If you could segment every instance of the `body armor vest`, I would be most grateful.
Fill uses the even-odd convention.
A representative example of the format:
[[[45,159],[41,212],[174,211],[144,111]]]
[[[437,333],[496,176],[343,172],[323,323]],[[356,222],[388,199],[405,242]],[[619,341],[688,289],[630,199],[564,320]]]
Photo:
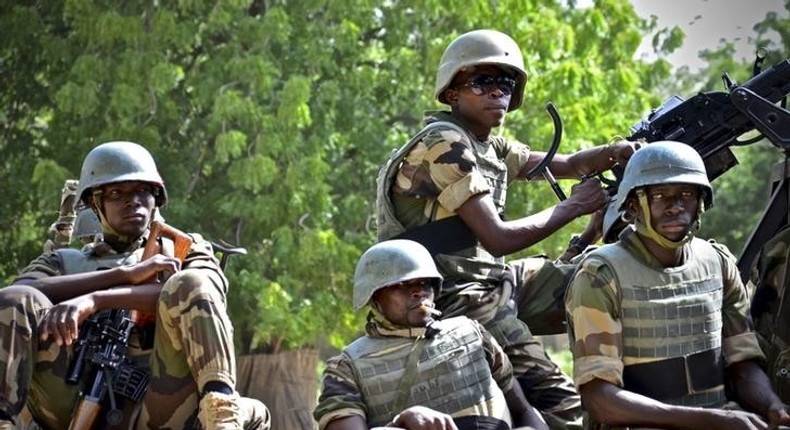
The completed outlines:
[[[448,121],[437,121],[429,124],[413,137],[409,142],[394,153],[379,173],[377,180],[377,220],[379,241],[390,239],[404,232],[405,229],[396,216],[391,196],[391,188],[402,162],[413,147],[431,131],[440,127],[452,129],[467,137],[475,155],[478,171],[483,175],[490,187],[495,207],[501,216],[504,212],[508,182],[506,166],[497,153],[494,145],[481,143],[473,136],[458,125]],[[499,284],[506,269],[503,257],[493,257],[475,238],[469,247],[435,257],[438,268],[445,279],[441,292],[442,296],[455,290],[455,284],[469,281]],[[420,238],[408,237],[421,243]],[[430,229],[424,234],[431,234]],[[436,221],[431,219],[429,225]]]
[[[430,326],[439,330],[431,338],[379,337],[366,336],[358,339],[345,348],[344,354],[348,356],[367,406],[367,420],[370,427],[384,425],[404,409],[416,405],[426,406],[450,415],[502,395],[492,376],[489,364],[485,357],[481,335],[475,326],[465,316],[435,322]],[[407,364],[414,349],[415,342],[424,342],[412,378],[405,377]],[[405,397],[405,404],[397,405],[400,397]],[[508,422],[510,417],[494,417]]]
[[[64,274],[68,274],[83,273],[92,271],[109,269],[124,266],[135,264],[139,262],[143,252],[142,248],[130,253],[116,254],[114,253],[102,256],[97,256],[89,251],[85,251],[68,248],[56,250],[63,266],[63,270]]]
[[[696,375],[710,374],[712,369],[721,370],[717,381],[723,381],[723,364],[721,360],[722,328],[723,271],[721,257],[712,245],[696,237],[687,246],[688,251],[685,265],[677,267],[658,269],[646,265],[633,254],[618,243],[598,248],[593,254],[607,262],[620,287],[620,296],[625,388],[637,392],[643,392],[628,386],[630,382],[660,385],[672,379],[682,382],[688,380],[688,384],[681,384],[684,391],[660,400],[668,403],[701,406],[718,406],[724,403],[724,387],[720,384],[705,384],[698,390],[693,389]],[[674,364],[679,364],[671,368],[682,374],[655,374],[656,366],[643,368],[633,373],[640,366]],[[643,364],[647,359],[664,359]],[[695,362],[695,357],[705,358]],[[646,372],[642,369],[653,369]]]

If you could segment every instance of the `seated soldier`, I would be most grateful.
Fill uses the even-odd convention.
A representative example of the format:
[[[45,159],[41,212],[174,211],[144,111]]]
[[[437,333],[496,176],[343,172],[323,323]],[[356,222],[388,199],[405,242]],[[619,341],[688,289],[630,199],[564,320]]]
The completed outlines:
[[[388,426],[412,430],[423,429],[449,430],[454,429],[510,429],[512,425],[548,429],[538,412],[528,403],[519,385],[514,378],[509,360],[495,340],[480,324],[463,316],[436,321],[433,299],[442,279],[428,251],[420,244],[407,240],[391,240],[376,244],[365,252],[358,262],[355,275],[353,300],[355,309],[370,306],[365,335],[344,348],[342,354],[328,360],[323,381],[323,388],[314,415],[321,430],[366,429],[378,426]]]
[[[787,408],[771,389],[768,378],[758,365],[763,358],[748,313],[748,297],[733,256],[724,245],[695,238],[701,213],[712,205],[713,195],[701,157],[692,147],[681,143],[664,141],[647,145],[635,153],[627,165],[613,209],[623,211],[631,225],[624,229],[615,243],[605,245],[586,255],[572,280],[566,299],[570,341],[574,359],[574,379],[584,404],[587,428],[760,429],[790,424]],[[731,388],[733,402],[726,396],[725,387]]]
[[[790,296],[788,285],[790,278],[788,268],[790,261],[790,228],[786,227],[763,246],[753,272],[753,282],[755,286],[755,293],[752,301],[751,312],[760,344],[767,357],[767,373],[771,379],[775,391],[785,403],[790,403]]]
[[[112,309],[133,309],[156,313],[152,351],[148,352],[150,363],[150,383],[144,395],[139,416],[124,415],[123,428],[268,429],[269,425],[268,411],[260,401],[240,397],[235,388],[235,361],[231,323],[226,311],[227,282],[209,243],[196,234],[189,235],[189,249],[183,262],[172,256],[173,241],[165,237],[151,237],[149,229],[158,207],[164,205],[168,198],[164,183],[149,152],[140,145],[129,142],[112,142],[97,146],[84,159],[76,197],[97,214],[102,230],[102,240],[80,251],[66,248],[43,254],[26,267],[10,286],[0,290],[0,426],[2,430],[13,429],[18,414],[26,405],[37,424],[49,429],[69,429],[74,406],[79,398],[80,386],[67,384],[64,380],[83,321],[96,312]],[[141,261],[144,246],[150,241],[157,241],[163,252]],[[95,428],[109,428],[100,418]]]

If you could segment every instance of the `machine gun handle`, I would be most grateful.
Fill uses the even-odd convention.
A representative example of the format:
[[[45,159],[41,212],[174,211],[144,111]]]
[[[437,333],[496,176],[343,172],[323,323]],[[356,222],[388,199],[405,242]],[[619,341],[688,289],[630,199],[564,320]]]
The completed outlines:
[[[210,242],[212,246],[215,251],[221,253],[220,262],[220,267],[223,271],[227,264],[228,258],[233,255],[247,255],[247,249],[243,247],[237,247],[230,244],[222,240],[218,242]]]
[[[551,146],[541,162],[527,172],[525,176],[527,180],[531,180],[539,174],[542,174],[549,183],[552,189],[561,202],[567,199],[566,195],[557,182],[554,176],[548,167],[557,151],[562,137],[562,121],[553,103],[547,102],[546,109],[553,120],[554,128],[554,134]]]

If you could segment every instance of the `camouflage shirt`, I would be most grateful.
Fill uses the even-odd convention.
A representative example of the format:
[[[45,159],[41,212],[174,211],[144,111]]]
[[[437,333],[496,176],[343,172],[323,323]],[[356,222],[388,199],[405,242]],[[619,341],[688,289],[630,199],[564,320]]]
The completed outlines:
[[[314,417],[319,424],[319,429],[323,430],[330,422],[342,418],[357,415],[367,421],[365,400],[361,393],[359,377],[348,355],[342,353],[327,360],[323,378],[323,388],[316,408],[314,412]],[[492,377],[503,392],[509,391],[515,382],[511,363],[500,346],[484,328],[473,320],[468,320],[470,324],[474,324],[482,335],[482,340],[485,356],[490,366]],[[408,337],[415,338],[424,336],[426,328],[414,328],[410,329],[394,327],[385,320],[379,314],[374,312],[375,317],[366,329],[368,336],[401,338]],[[465,411],[469,415],[483,415],[490,405],[479,405],[471,411]],[[499,404],[498,408],[507,407]]]
[[[407,229],[422,225],[431,220],[437,220],[455,215],[455,211],[472,196],[482,193],[490,192],[490,187],[484,176],[478,170],[473,144],[487,151],[494,151],[496,157],[506,164],[509,183],[515,180],[528,159],[530,151],[528,147],[520,142],[499,137],[491,137],[486,141],[470,142],[468,138],[455,132],[445,133],[450,128],[439,127],[426,135],[409,153],[402,164],[392,189],[398,218]],[[453,122],[464,128],[467,127],[447,112],[437,112],[427,118],[426,123],[441,121]],[[447,136],[457,136],[457,139],[451,139]]]
[[[504,206],[508,184],[515,181],[529,158],[530,149],[522,143],[500,137],[491,137],[484,142],[470,140],[469,133],[462,133],[449,126],[437,126],[426,134],[408,153],[401,164],[391,189],[391,198],[396,218],[407,230],[456,215],[456,210],[470,198],[478,194],[490,193],[500,212]],[[499,284],[506,269],[503,258],[492,256],[480,245],[448,254],[440,254],[435,257],[437,265],[445,280],[441,295],[452,295],[460,284],[467,282],[486,284]],[[453,123],[465,129],[469,128],[447,112],[439,112],[425,119],[428,124],[438,121]]]
[[[624,363],[619,286],[608,264],[593,255],[583,260],[570,285],[566,299],[566,306],[569,336],[574,359],[574,382],[578,387],[597,378],[623,387],[623,366],[631,363]],[[756,358],[762,359],[763,355],[757,342],[749,315],[749,302],[745,287],[741,281],[734,256],[722,245],[717,244],[715,248],[723,258],[722,349],[726,364]],[[657,268],[663,267],[647,249],[633,230],[629,229],[621,235],[619,243],[648,265]]]

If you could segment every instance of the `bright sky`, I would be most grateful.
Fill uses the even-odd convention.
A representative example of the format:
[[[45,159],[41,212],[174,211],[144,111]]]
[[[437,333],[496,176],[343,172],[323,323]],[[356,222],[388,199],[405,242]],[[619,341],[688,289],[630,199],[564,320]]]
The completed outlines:
[[[716,48],[722,40],[735,41],[737,50],[736,58],[752,60],[755,54],[756,46],[752,39],[754,35],[753,26],[764,19],[768,12],[773,11],[785,17],[790,13],[785,9],[783,0],[631,0],[637,14],[645,18],[655,15],[658,19],[659,28],[679,25],[686,35],[683,46],[667,59],[676,66],[688,65],[692,69],[700,67],[703,63],[697,58],[699,50]],[[642,51],[651,51],[650,40],[643,41]]]

